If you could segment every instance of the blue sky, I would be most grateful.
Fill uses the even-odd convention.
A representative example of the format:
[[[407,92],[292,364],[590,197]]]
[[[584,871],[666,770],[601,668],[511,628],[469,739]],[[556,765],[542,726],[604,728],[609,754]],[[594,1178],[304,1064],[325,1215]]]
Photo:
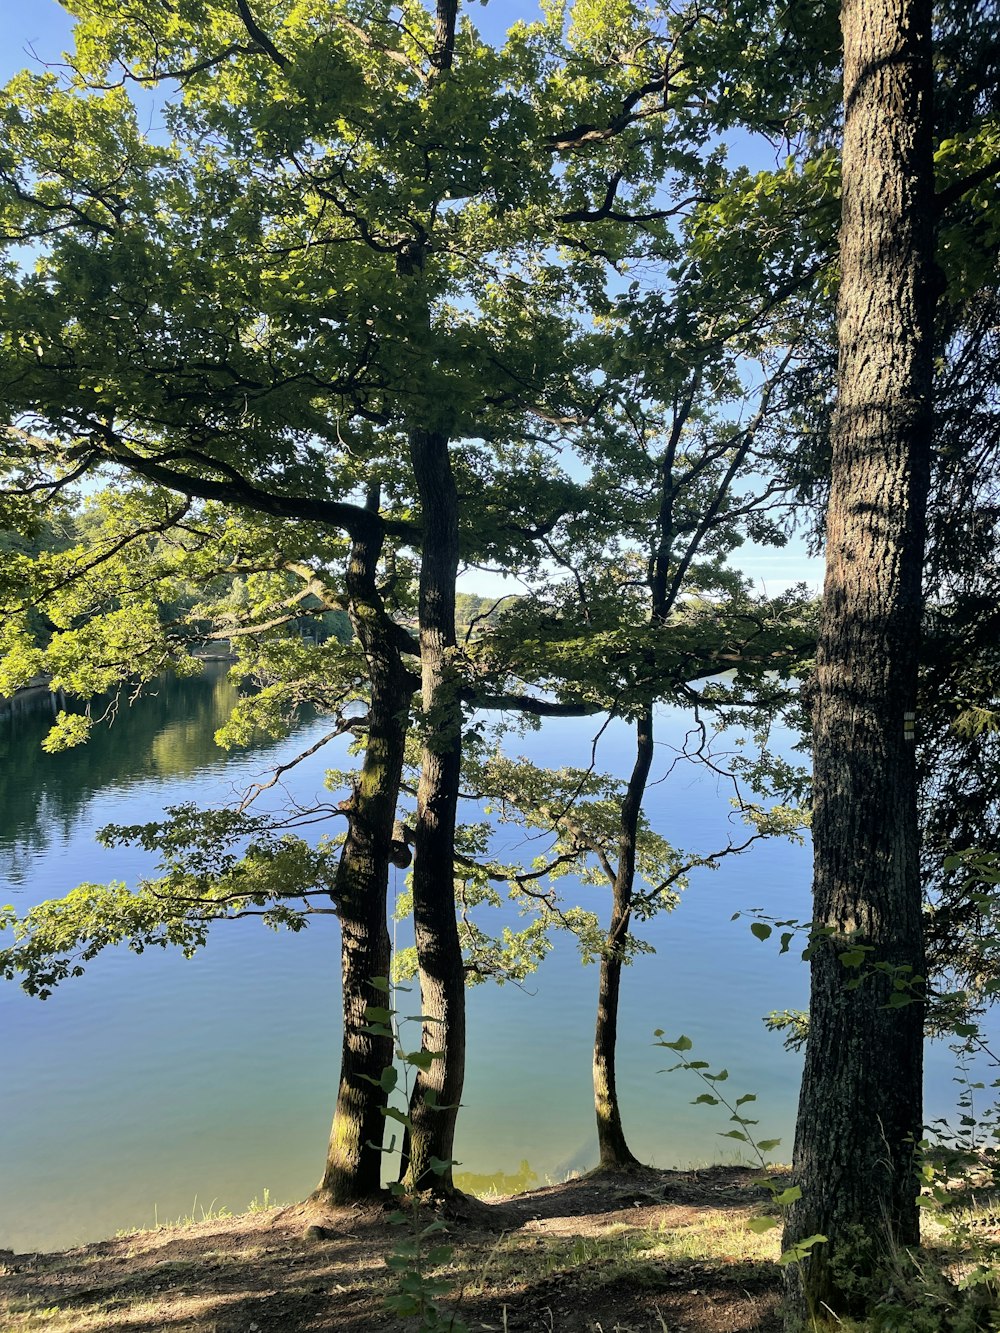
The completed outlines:
[[[31,63],[32,49],[44,61],[56,61],[71,42],[72,19],[55,0],[0,0],[0,78],[7,79],[15,72]],[[501,36],[511,24],[521,17],[533,17],[538,11],[537,5],[526,0],[487,0],[486,4],[477,3],[469,5],[469,12],[482,33],[492,40]]]
[[[5,80],[18,70],[32,64],[32,49],[44,61],[58,60],[60,53],[70,45],[71,17],[53,0],[0,0],[0,76]]]
[[[55,0],[0,0],[0,79],[5,81],[18,70],[34,63],[35,59],[45,62],[58,62],[61,53],[71,46],[72,19]],[[759,591],[775,595],[792,584],[805,582],[818,591],[822,583],[823,561],[808,556],[803,539],[795,538],[781,550],[747,545],[737,554],[735,561],[754,582]],[[485,5],[475,4],[469,6],[470,13],[485,36],[496,39],[518,18],[530,17],[537,13],[537,6],[527,0],[492,0]],[[504,587],[498,579],[473,571],[464,577],[463,584],[468,590],[490,595]]]

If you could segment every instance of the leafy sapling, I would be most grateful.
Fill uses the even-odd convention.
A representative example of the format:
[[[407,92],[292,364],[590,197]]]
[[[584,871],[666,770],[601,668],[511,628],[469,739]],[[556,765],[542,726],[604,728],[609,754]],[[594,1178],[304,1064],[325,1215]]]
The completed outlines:
[[[663,1040],[663,1029],[656,1029],[654,1035],[657,1039],[654,1044],[679,1054],[681,1059],[662,1073],[682,1069],[695,1074],[707,1088],[693,1100],[694,1105],[721,1106],[730,1112],[730,1121],[737,1127],[720,1133],[721,1137],[735,1140],[747,1146],[765,1173],[772,1167],[766,1156],[780,1145],[781,1139],[756,1139],[754,1128],[759,1122],[744,1115],[740,1109],[757,1100],[756,1093],[746,1093],[732,1100],[728,1099],[720,1086],[729,1079],[728,1069],[712,1073],[708,1061],[689,1059],[686,1054],[694,1049],[690,1037],[683,1035],[673,1041]],[[783,1211],[800,1197],[801,1191],[797,1185],[787,1186],[779,1179],[765,1175],[760,1183],[769,1192],[771,1205]],[[804,1238],[781,1254],[777,1262],[783,1266],[801,1263],[807,1259],[813,1246],[826,1241],[826,1235],[816,1234]],[[765,1215],[748,1219],[748,1228],[759,1235],[781,1225],[780,1217]]]
[[[399,1205],[389,1216],[390,1223],[406,1229],[385,1262],[397,1279],[394,1288],[384,1298],[385,1309],[400,1318],[417,1319],[417,1333],[467,1333],[467,1326],[453,1313],[446,1312],[440,1302],[451,1286],[447,1277],[434,1275],[433,1271],[451,1262],[453,1246],[441,1238],[447,1235],[446,1223],[436,1217],[427,1222],[419,1194],[408,1189],[404,1182],[412,1120],[408,1110],[387,1104],[382,1115],[403,1127],[404,1140],[398,1151],[400,1166],[398,1177],[387,1187]],[[401,1022],[428,1022],[424,1014],[400,1018],[393,1002],[395,992],[409,988],[391,986],[388,978],[376,977],[369,982],[381,999],[366,1008],[366,1031],[374,1036],[391,1036],[397,1065],[386,1066],[378,1079],[370,1079],[390,1095],[400,1088],[400,1069],[406,1108],[410,1100],[410,1070],[427,1070],[441,1053],[420,1049],[407,1051],[400,1035]],[[454,1163],[432,1158],[429,1168],[441,1177]],[[381,1152],[397,1156],[395,1132]],[[436,1098],[432,1089],[425,1094],[426,1105],[435,1106]]]

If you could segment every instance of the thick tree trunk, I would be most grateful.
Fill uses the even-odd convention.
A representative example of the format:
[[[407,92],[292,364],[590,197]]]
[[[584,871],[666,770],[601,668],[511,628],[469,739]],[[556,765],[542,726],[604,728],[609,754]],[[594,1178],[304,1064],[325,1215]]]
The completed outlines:
[[[393,1039],[368,1032],[365,1012],[368,1004],[385,1005],[385,997],[372,984],[373,978],[388,978],[391,962],[386,903],[395,813],[404,756],[409,700],[416,680],[402,662],[396,638],[398,631],[384,611],[374,580],[380,542],[358,540],[353,544],[347,579],[352,621],[365,654],[370,676],[369,726],[363,765],[348,811],[348,830],[339,865],[335,893],[342,934],[343,1039],[340,1084],[324,1173],[315,1196],[339,1205],[380,1195],[386,1092],[375,1081],[393,1061]]]
[[[889,1246],[914,1244],[920,1237],[912,1149],[922,1127],[922,1003],[887,1008],[894,979],[923,976],[914,749],[906,716],[915,706],[925,519],[930,453],[932,295],[931,20],[929,0],[844,0],[845,96],[838,399],[834,428],[832,485],[827,524],[827,569],[814,710],[814,921],[831,933],[813,948],[809,1035],[796,1135],[794,1173],[803,1193],[787,1221],[786,1246],[819,1232],[829,1239],[789,1273],[788,1318],[792,1328],[825,1306],[838,1313],[851,1304],[833,1262],[839,1252],[849,1268],[875,1269]],[[842,955],[859,944],[866,948],[860,986],[847,988],[859,973]]]
[[[455,633],[455,588],[458,566],[458,499],[445,433],[415,429],[411,434],[411,455],[421,503],[423,530],[419,607],[424,742],[417,802],[412,883],[415,941],[418,958],[423,1025],[422,1050],[436,1054],[428,1069],[418,1071],[410,1101],[411,1128],[407,1137],[401,1178],[409,1189],[452,1190],[451,1165],[433,1172],[430,1159],[450,1163],[465,1066],[465,976],[455,910],[454,875],[454,841],[461,761],[462,713],[459,684],[454,675]]]
[[[599,1167],[603,1169],[623,1169],[640,1164],[629,1148],[623,1130],[616,1081],[616,1051],[619,995],[624,952],[629,930],[634,886],[638,822],[653,755],[653,732],[652,707],[646,707],[636,722],[636,758],[622,806],[617,870],[613,890],[612,914],[606,949],[601,959],[598,1003],[593,1062],[593,1078],[600,1158]]]

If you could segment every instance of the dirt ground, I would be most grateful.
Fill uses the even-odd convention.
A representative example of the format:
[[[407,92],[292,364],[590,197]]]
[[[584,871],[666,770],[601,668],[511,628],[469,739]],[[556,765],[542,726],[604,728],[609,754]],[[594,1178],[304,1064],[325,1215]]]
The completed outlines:
[[[462,1195],[442,1213],[454,1253],[433,1270],[449,1284],[442,1306],[470,1329],[529,1333],[776,1333],[780,1283],[775,1232],[756,1238],[744,1225],[766,1198],[752,1171],[736,1166],[682,1172],[649,1170],[627,1175],[596,1174],[489,1203]],[[306,1204],[127,1235],[56,1254],[0,1254],[0,1327],[7,1333],[249,1333],[346,1333],[415,1328],[417,1322],[386,1313],[382,1302],[398,1282],[386,1259],[415,1227],[391,1222],[380,1209],[323,1211]],[[433,1221],[434,1209],[424,1209],[420,1225]]]

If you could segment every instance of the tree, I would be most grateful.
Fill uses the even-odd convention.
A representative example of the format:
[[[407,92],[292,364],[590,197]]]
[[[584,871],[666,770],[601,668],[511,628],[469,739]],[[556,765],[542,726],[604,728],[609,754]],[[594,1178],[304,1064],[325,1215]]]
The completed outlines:
[[[998,543],[997,448],[997,290],[985,272],[971,301],[960,299],[966,283],[951,277],[940,307],[935,412],[936,468],[929,515],[928,554],[925,573],[926,607],[918,711],[920,723],[916,742],[928,974],[934,984],[929,999],[928,1025],[933,1031],[972,1017],[995,995],[998,969],[995,895],[970,888],[967,869],[953,855],[971,847],[992,853],[1000,848],[1000,667],[997,655]],[[951,232],[968,258],[970,234],[983,228],[983,211],[969,200],[974,230],[963,219],[942,223],[942,241]]]
[[[403,657],[399,628],[388,615],[376,581],[381,542],[375,537],[353,542],[345,579],[351,617],[365,656],[369,694],[368,719],[363,766],[350,796],[348,831],[339,860],[334,890],[341,925],[343,1041],[338,1095],[325,1168],[317,1193],[336,1203],[379,1194],[381,1187],[381,1155],[385,1118],[383,1071],[393,1064],[393,1041],[370,1022],[369,1011],[378,998],[372,981],[390,976],[391,954],[385,907],[390,863],[399,857],[394,840],[411,697],[416,680]],[[369,508],[378,510],[378,491],[369,494]]]
[[[815,686],[813,832],[815,853],[814,922],[824,933],[812,949],[809,1035],[796,1135],[795,1170],[801,1193],[785,1228],[787,1248],[823,1235],[804,1266],[790,1266],[789,1317],[793,1323],[825,1306],[838,1313],[851,1304],[840,1264],[874,1268],[885,1241],[908,1246],[920,1240],[913,1152],[922,1130],[923,955],[916,788],[912,735],[922,606],[921,584],[930,465],[933,352],[933,214],[931,8],[928,0],[846,0],[841,9],[845,70],[838,384],[827,529],[827,571]],[[901,1006],[891,1001],[894,981],[910,983]],[[865,968],[864,985],[849,985],[859,960]]]
[[[91,500],[84,543],[8,564],[5,672],[14,680],[37,667],[79,701],[111,696],[105,712],[113,718],[125,680],[133,692],[166,668],[182,673],[199,670],[198,647],[224,639],[237,650],[239,675],[257,683],[258,694],[241,699],[220,733],[231,744],[255,734],[284,735],[296,710],[308,702],[336,719],[318,745],[348,731],[365,739],[362,769],[335,813],[348,824],[344,838],[310,851],[297,830],[310,819],[303,811],[272,819],[253,815],[251,790],[236,811],[178,810],[162,824],[106,831],[111,841],[136,840],[161,853],[165,873],[159,882],[139,886],[133,900],[122,897],[121,886],[87,890],[13,925],[17,942],[2,953],[6,975],[21,972],[27,989],[43,995],[107,944],[126,940],[138,947],[170,941],[189,950],[205,943],[209,921],[261,914],[269,924],[299,929],[316,911],[337,911],[342,934],[343,1048],[337,1107],[320,1192],[338,1204],[381,1192],[384,1088],[379,1081],[393,1048],[370,1029],[366,1011],[378,999],[371,978],[388,975],[390,963],[384,904],[390,860],[399,855],[393,832],[411,695],[417,680],[404,661],[417,645],[389,616],[377,580],[381,537],[352,541],[341,583],[336,573],[345,545],[311,528],[238,516],[215,505],[179,504],[172,494],[133,485]],[[341,607],[349,611],[358,642],[302,640],[297,631],[304,613],[318,619]],[[52,746],[78,743],[98,720],[86,714],[61,712],[49,742]],[[29,637],[35,606],[44,607],[51,631],[39,647]]]
[[[763,467],[764,443],[781,411],[773,381],[748,391],[735,376],[728,387],[737,402],[752,396],[758,404],[741,426],[729,419],[722,365],[736,351],[716,348],[710,372],[703,364],[686,385],[679,385],[672,409],[654,407],[632,383],[618,433],[605,426],[593,457],[592,499],[585,518],[573,517],[546,541],[558,567],[569,571],[562,582],[542,587],[506,611],[481,635],[482,650],[529,683],[629,723],[636,737],[632,772],[618,791],[577,772],[547,775],[533,765],[496,760],[477,774],[476,788],[541,828],[556,830],[560,873],[592,858],[586,882],[606,883],[611,891],[610,923],[602,934],[589,916],[581,925],[581,948],[600,963],[592,1075],[601,1168],[626,1169],[636,1162],[625,1137],[615,1078],[618,1006],[623,969],[640,946],[630,924],[673,904],[694,866],[711,866],[769,833],[795,833],[799,818],[785,806],[769,811],[744,800],[743,813],[757,830],[715,852],[692,855],[652,838],[641,811],[653,761],[656,708],[666,704],[689,712],[697,735],[702,716],[736,715],[742,724],[772,718],[790,698],[777,678],[794,674],[812,654],[810,613],[800,600],[753,598],[724,558],[742,539],[742,530],[766,528],[769,496],[745,490],[746,473]],[[786,785],[768,756],[760,755],[754,771],[756,789]],[[705,733],[685,760],[714,763]],[[714,383],[714,407],[696,403],[703,375]],[[629,476],[628,495],[614,491],[613,477]],[[613,494],[614,517],[604,513],[600,497]],[[725,672],[737,673],[730,686],[711,682]],[[618,341],[628,343],[628,330],[618,330]]]
[[[925,579],[926,611],[916,754],[920,781],[921,862],[925,892],[929,974],[947,993],[932,994],[928,1023],[937,1030],[950,1019],[969,1019],[996,993],[995,894],[969,890],[968,873],[953,853],[973,847],[992,852],[1000,846],[1000,694],[997,657],[998,544],[997,445],[1000,434],[1000,405],[997,398],[1000,307],[1000,216],[995,206],[998,128],[997,52],[1000,48],[1000,14],[992,4],[942,5],[935,12],[936,79],[934,105],[939,210],[937,260],[945,279],[937,307],[934,433],[935,443]]]
[[[434,987],[451,987],[432,1045],[455,1093],[437,1116],[416,1119],[409,1151],[422,1164],[453,1131],[462,1075],[461,960],[455,948],[451,861],[462,699],[453,676],[454,582],[461,541],[471,559],[524,545],[571,489],[544,462],[561,426],[593,399],[593,360],[573,303],[605,305],[605,255],[582,246],[568,278],[551,250],[595,220],[610,234],[631,226],[634,205],[646,229],[662,229],[673,208],[645,207],[660,158],[635,132],[623,160],[614,141],[658,110],[667,77],[650,55],[601,65],[564,43],[561,20],[516,28],[502,54],[485,48],[470,25],[456,28],[457,4],[380,6],[360,25],[348,5],[300,0],[236,12],[195,4],[178,15],[121,14],[97,0],[83,5],[69,84],[21,75],[2,106],[10,144],[0,168],[5,238],[41,248],[35,273],[15,265],[4,277],[4,411],[17,424],[6,437],[17,493],[55,495],[82,475],[113,467],[178,495],[181,517],[193,501],[219,503],[282,523],[306,523],[350,539],[354,586],[334,600],[351,605],[373,682],[389,689],[382,742],[400,743],[396,711],[403,673],[392,659],[415,645],[383,623],[371,576],[387,538],[422,550],[420,630],[425,761],[414,865],[428,1012]],[[382,752],[373,762],[386,790],[362,790],[346,812],[355,825],[344,846],[359,862],[342,880],[369,914],[358,935],[382,922],[392,761]],[[139,671],[184,663],[149,598],[103,624],[142,643]],[[128,87],[173,84],[164,141],[142,134]],[[558,169],[553,131],[570,116],[566,152],[588,136],[579,127],[589,114],[615,123],[585,163]],[[29,657],[12,624],[7,635],[11,679]],[[385,1095],[356,1080],[342,1106]],[[112,685],[128,674],[104,665],[85,686]],[[378,797],[380,831],[364,830],[364,801]],[[353,1162],[353,1189],[370,1189],[376,1173]],[[359,1030],[353,1051],[368,1074],[371,1044]],[[384,946],[354,943],[355,957],[383,958]],[[365,1149],[356,1125],[333,1139]],[[377,483],[377,510],[356,498]],[[82,734],[81,722],[66,720],[68,741]]]
[[[34,273],[16,264],[3,275],[4,365],[0,395],[12,428],[5,443],[21,495],[55,495],[79,477],[111,467],[182,497],[180,503],[217,502],[280,524],[311,524],[350,541],[353,587],[333,600],[350,606],[375,687],[387,688],[382,744],[399,745],[394,708],[411,642],[384,622],[370,582],[381,551],[386,582],[393,552],[408,546],[422,555],[418,616],[424,780],[418,811],[414,875],[425,1011],[443,1020],[425,1034],[425,1052],[444,1051],[420,1077],[410,1150],[421,1185],[431,1156],[445,1162],[461,1089],[462,1001],[450,871],[464,691],[455,674],[454,581],[458,560],[538,559],[526,552],[572,502],[574,487],[554,463],[564,432],[592,419],[603,396],[605,338],[594,337],[627,264],[679,255],[671,223],[720,182],[703,108],[728,96],[725,63],[739,56],[738,33],[695,5],[652,25],[642,6],[578,5],[568,26],[560,10],[513,29],[500,52],[484,45],[453,3],[376,5],[361,23],[343,0],[282,0],[230,9],[195,3],[175,15],[85,0],[69,78],[18,76],[3,101],[2,228],[9,243],[39,247]],[[345,852],[360,857],[350,899],[370,896],[366,930],[380,930],[389,811],[385,792],[373,834],[356,799]],[[145,666],[182,662],[151,605],[138,603],[111,626],[144,636]],[[164,136],[144,135],[129,89],[168,86]],[[449,1090],[437,1115],[423,1116],[424,1093],[442,1078]],[[345,1102],[385,1098],[361,1079]],[[367,1074],[374,1060],[359,1030],[355,1052]],[[382,753],[373,763],[389,780],[397,762]],[[668,297],[650,292],[646,307],[653,315]],[[358,499],[378,487],[377,509]]]

